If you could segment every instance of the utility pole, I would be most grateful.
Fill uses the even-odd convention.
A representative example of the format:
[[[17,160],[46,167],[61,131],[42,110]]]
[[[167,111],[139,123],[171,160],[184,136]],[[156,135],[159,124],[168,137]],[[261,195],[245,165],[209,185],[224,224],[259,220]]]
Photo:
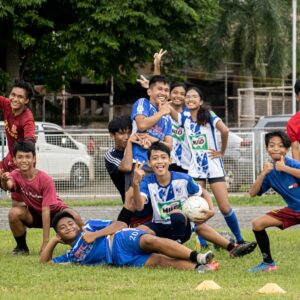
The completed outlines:
[[[109,98],[109,120],[110,122],[113,118],[114,108],[114,78],[112,74],[111,77],[111,88]]]
[[[297,65],[296,56],[297,36],[297,26],[296,28],[297,20],[297,0],[292,0],[292,113],[295,114],[296,112],[296,96],[293,90],[296,80],[296,63]]]
[[[65,88],[65,77],[63,74],[62,79],[63,82],[61,96],[62,96],[61,100],[62,104],[62,127],[65,128],[65,101],[65,97],[66,93]]]

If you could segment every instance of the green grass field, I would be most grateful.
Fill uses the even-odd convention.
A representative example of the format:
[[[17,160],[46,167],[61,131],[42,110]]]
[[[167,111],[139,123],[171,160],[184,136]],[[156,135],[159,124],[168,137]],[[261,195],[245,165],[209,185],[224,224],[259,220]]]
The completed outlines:
[[[287,230],[283,232],[275,229],[269,231],[273,256],[277,263],[279,269],[273,273],[249,274],[245,270],[259,263],[261,259],[258,249],[252,254],[238,259],[230,259],[227,252],[223,250],[216,252],[216,258],[220,263],[221,267],[217,272],[201,274],[191,271],[182,271],[167,269],[146,269],[103,267],[88,267],[64,265],[59,266],[51,265],[41,265],[38,261],[38,254],[41,238],[41,230],[28,230],[28,243],[31,253],[29,257],[13,257],[10,253],[14,247],[15,243],[10,232],[4,230],[0,231],[1,246],[0,251],[0,299],[68,299],[72,297],[79,299],[204,299],[300,299],[300,260],[299,255],[300,243],[298,230]],[[288,293],[285,294],[260,295],[256,291],[269,282],[277,284]],[[203,281],[204,280],[213,280],[223,288],[217,291],[194,291],[195,287]],[[242,231],[247,240],[253,240],[253,236],[250,230]],[[57,256],[65,251],[66,246],[60,245],[56,252]],[[187,246],[194,247],[194,239],[192,239]]]
[[[230,201],[231,205],[236,206],[275,206],[282,206],[284,203],[281,196],[277,195],[265,195],[261,197],[255,197],[253,198],[245,194],[245,196],[230,196]],[[64,200],[68,205],[72,207],[87,206],[119,206],[122,204],[121,199],[106,199],[84,200],[79,199],[77,200]],[[11,207],[11,202],[8,198],[4,200],[0,200],[0,207]],[[217,202],[214,201],[215,207]]]

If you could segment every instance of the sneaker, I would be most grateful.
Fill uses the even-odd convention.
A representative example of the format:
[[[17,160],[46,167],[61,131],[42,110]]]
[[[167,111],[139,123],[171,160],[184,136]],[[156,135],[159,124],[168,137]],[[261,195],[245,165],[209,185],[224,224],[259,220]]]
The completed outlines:
[[[197,258],[197,263],[200,265],[205,265],[211,262],[214,256],[213,252],[212,251],[208,251],[204,254],[200,253],[198,253]]]
[[[19,248],[18,246],[14,248],[12,252],[12,255],[18,256],[16,255],[22,255],[26,256],[29,255],[29,249],[27,248],[28,249],[24,248]]]
[[[216,260],[211,261],[213,262],[203,265],[204,264],[199,265],[196,267],[196,271],[199,273],[210,272],[216,271],[218,270],[220,265],[219,264]]]
[[[247,272],[269,272],[274,271],[278,268],[277,267],[274,261],[271,263],[269,263],[263,262],[256,266],[252,268],[247,270]]]
[[[234,258],[235,257],[240,257],[250,253],[253,252],[257,245],[257,243],[255,242],[245,242],[241,244],[236,244],[234,248],[230,251],[230,256]]]

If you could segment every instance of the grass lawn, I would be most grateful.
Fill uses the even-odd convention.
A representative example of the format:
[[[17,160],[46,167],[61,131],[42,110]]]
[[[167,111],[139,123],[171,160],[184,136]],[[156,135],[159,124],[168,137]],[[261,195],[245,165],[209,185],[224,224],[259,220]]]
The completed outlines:
[[[243,196],[230,196],[230,201],[231,205],[236,206],[283,206],[284,202],[280,196],[276,194],[274,195],[265,195],[261,197],[256,197],[252,198],[246,194]],[[106,199],[84,200],[79,199],[77,200],[64,200],[68,205],[72,207],[87,206],[119,206],[122,204],[121,199]],[[4,200],[0,200],[0,207],[11,207],[11,202],[8,198]],[[216,203],[214,200],[214,204],[216,207]]]
[[[72,298],[77,299],[175,299],[240,299],[300,299],[300,260],[299,256],[300,242],[298,230],[287,230],[283,232],[275,229],[269,229],[269,234],[274,257],[279,267],[277,271],[271,273],[255,274],[246,273],[245,270],[260,262],[261,258],[258,249],[252,254],[239,259],[230,259],[227,252],[223,250],[216,252],[216,258],[220,263],[221,267],[217,272],[201,274],[191,271],[182,271],[167,269],[145,269],[102,267],[88,267],[64,265],[59,266],[51,265],[41,265],[38,261],[38,251],[41,239],[41,230],[31,229],[27,234],[31,255],[27,257],[13,257],[9,254],[14,247],[15,243],[9,231],[1,230],[0,235],[1,244],[0,253],[0,299],[68,299]],[[286,294],[261,295],[255,292],[269,282],[277,284],[287,292]],[[204,280],[213,280],[223,288],[221,290],[201,292],[193,289]],[[247,240],[253,240],[253,235],[249,229],[242,232]],[[62,254],[67,246],[60,245],[56,252],[56,255]],[[188,245],[193,248],[193,238]]]

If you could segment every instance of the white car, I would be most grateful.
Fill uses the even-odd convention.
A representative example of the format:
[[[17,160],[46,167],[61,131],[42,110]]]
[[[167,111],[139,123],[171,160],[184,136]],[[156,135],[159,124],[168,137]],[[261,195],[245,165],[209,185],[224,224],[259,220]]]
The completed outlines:
[[[70,181],[74,187],[82,187],[86,185],[88,181],[94,179],[94,175],[93,158],[88,154],[86,145],[77,141],[62,128],[56,124],[43,122],[35,122],[36,128],[36,142],[37,168],[47,173],[56,181],[60,180],[63,181]],[[0,148],[0,158],[4,157],[8,151],[6,144],[4,147]],[[1,139],[5,136],[3,120],[0,123],[0,129]]]

